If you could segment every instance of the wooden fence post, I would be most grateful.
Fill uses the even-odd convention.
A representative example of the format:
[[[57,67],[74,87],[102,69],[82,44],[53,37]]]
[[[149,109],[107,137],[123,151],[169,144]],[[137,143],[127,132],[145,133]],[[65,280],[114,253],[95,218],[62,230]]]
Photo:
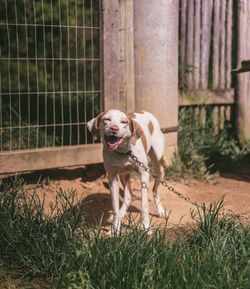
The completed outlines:
[[[201,89],[207,89],[208,87],[208,80],[209,66],[210,50],[211,30],[212,12],[213,6],[213,2],[212,0],[208,0],[206,1],[202,1],[201,12],[202,10],[202,24],[201,45]]]
[[[201,0],[195,0],[195,15],[194,34],[194,72],[193,70],[194,78],[194,89],[199,89],[200,85],[200,60],[201,62],[200,55],[200,50],[201,22]]]
[[[237,116],[237,126],[239,139],[243,142],[250,139],[250,112],[249,114],[250,108],[250,72],[247,72],[238,74],[237,97],[237,103],[238,107]],[[250,0],[240,0],[238,8],[238,68],[242,60],[250,59],[250,28],[249,30],[250,24]]]
[[[181,52],[180,61],[181,72],[180,81],[179,79],[182,88],[184,88],[184,87],[186,83],[186,77],[185,73],[186,65],[186,38],[187,30],[186,32],[187,16],[187,0],[181,0],[181,9],[180,13],[181,13],[180,34],[180,54]]]
[[[159,1],[145,0],[134,0],[135,10],[135,22],[134,20],[135,30],[134,38],[135,44],[135,72],[136,102],[136,109],[149,111],[153,113],[159,120],[162,128],[174,126],[178,123],[178,31],[179,1],[173,0],[163,0]],[[177,133],[174,132],[166,135],[167,155],[169,158],[176,148],[177,140]]]
[[[187,68],[189,71],[187,74],[187,81],[186,81],[188,90],[193,88],[193,83],[194,65],[194,1],[188,1],[187,18],[188,22],[187,23],[187,55],[186,64]]]
[[[214,3],[214,14],[213,33],[213,72],[212,76],[213,86],[212,84],[213,89],[218,89],[219,85],[219,53],[220,33],[220,0],[215,0]]]
[[[104,104],[104,109],[117,108],[127,112],[135,111],[135,87],[134,64],[134,31],[133,22],[134,18],[133,15],[134,9],[133,4],[133,0],[102,0],[103,18],[103,72],[104,78],[103,82]]]

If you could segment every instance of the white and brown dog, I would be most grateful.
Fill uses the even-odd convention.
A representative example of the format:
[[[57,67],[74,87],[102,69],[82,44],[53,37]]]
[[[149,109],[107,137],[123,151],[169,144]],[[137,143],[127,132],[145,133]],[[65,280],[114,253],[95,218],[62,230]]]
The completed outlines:
[[[95,136],[100,135],[103,145],[103,151],[104,165],[108,175],[110,191],[111,191],[112,204],[114,213],[113,228],[115,232],[119,232],[122,218],[124,217],[130,204],[131,198],[130,175],[132,171],[138,172],[140,176],[142,195],[142,201],[141,214],[142,224],[145,229],[148,229],[150,224],[149,218],[148,197],[148,192],[149,174],[142,168],[137,166],[134,161],[130,158],[129,152],[132,152],[138,159],[146,165],[148,165],[148,160],[147,156],[149,156],[153,167],[154,172],[161,180],[164,176],[163,158],[164,150],[164,136],[157,120],[151,113],[145,112],[139,112],[128,115],[116,109],[112,109],[105,112],[100,113],[97,117],[89,121],[87,125],[91,133]],[[158,188],[160,183],[155,180],[153,191],[157,214],[161,217],[165,217],[165,211],[161,203]],[[120,209],[119,205],[119,177],[124,189],[124,201]]]

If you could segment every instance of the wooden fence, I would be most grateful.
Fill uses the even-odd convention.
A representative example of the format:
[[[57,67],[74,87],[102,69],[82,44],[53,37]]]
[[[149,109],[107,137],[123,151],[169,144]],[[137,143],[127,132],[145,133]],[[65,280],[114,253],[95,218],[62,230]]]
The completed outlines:
[[[86,128],[86,122],[101,110],[116,107],[126,111],[140,109],[152,111],[160,120],[162,127],[176,126],[178,107],[177,85],[178,21],[178,1],[165,0],[159,5],[154,1],[128,0],[108,0],[72,1],[60,0],[59,2],[45,1],[49,12],[47,16],[43,14],[37,18],[40,22],[36,22],[36,9],[30,10],[32,23],[27,21],[28,13],[24,1],[5,2],[0,14],[1,44],[1,55],[0,80],[0,173],[9,173],[31,170],[101,162],[101,143],[95,143]],[[179,110],[184,113],[189,111],[205,125],[207,118],[212,117],[215,130],[220,131],[228,121],[232,123],[235,109],[235,91],[231,71],[236,64],[236,47],[238,43],[235,32],[239,22],[241,23],[239,37],[240,46],[245,56],[249,48],[243,44],[249,21],[245,9],[250,10],[248,0],[240,0],[246,4],[243,10],[238,11],[239,3],[233,0],[180,0],[179,29]],[[35,133],[45,126],[45,138],[34,147],[31,141],[33,126]],[[177,133],[167,134],[168,152],[176,149]],[[8,143],[3,139],[9,129],[10,139],[19,146],[10,150],[4,149]],[[65,3],[66,9],[60,8],[59,15],[52,6]],[[34,94],[36,99],[43,99],[42,103],[35,101],[32,108],[31,98]],[[19,135],[27,136],[28,141],[26,147]],[[23,96],[27,101],[27,109],[22,110]],[[12,124],[15,117],[17,123],[14,137]],[[32,50],[23,49],[30,46],[36,47],[32,56]],[[246,97],[241,96],[243,100],[240,107],[244,107]],[[63,137],[67,131],[69,135],[66,143]],[[49,131],[53,135],[52,143],[48,137]],[[52,41],[58,31],[58,41]],[[31,91],[31,83],[38,89]],[[19,9],[14,9],[18,3],[21,10],[17,13]],[[39,76],[36,67],[43,71]],[[41,121],[41,117],[44,112],[45,122]],[[12,106],[15,98],[17,106]],[[60,107],[63,113],[57,114]],[[245,108],[244,115],[249,115]],[[74,6],[70,10],[69,3]],[[7,121],[3,123],[5,114]],[[25,121],[21,118],[26,114]],[[87,23],[83,16],[89,19]],[[39,40],[43,45],[37,45]],[[64,69],[65,77],[61,74]],[[34,5],[40,1],[33,1]],[[90,13],[94,9],[96,14]],[[21,35],[25,36],[21,42]],[[75,115],[79,117],[74,121]],[[68,101],[59,100],[64,98]]]
[[[234,33],[236,25],[236,18],[233,12],[234,0],[209,0],[205,1],[199,0],[180,0],[180,32],[179,39],[180,49],[179,82],[180,94],[179,101],[180,111],[183,113],[198,115],[204,125],[207,119],[212,118],[215,130],[218,131],[224,127],[226,123],[234,124],[235,98],[235,92],[232,82],[232,75],[231,71],[236,62],[232,63],[232,57],[237,52],[232,50],[236,48],[233,42]]]
[[[197,0],[181,0],[180,31],[180,89],[196,90],[217,89],[223,90],[231,88],[232,50],[233,12],[233,0],[209,0],[205,1]]]
[[[137,110],[149,110],[157,116],[163,128],[176,126],[178,121],[178,91],[177,87],[178,39],[178,1],[163,1],[159,7],[157,1],[125,0],[79,0],[39,1],[28,2],[24,0],[16,1],[4,0],[0,10],[0,37],[1,43],[0,64],[0,174],[10,173],[102,162],[101,144],[96,142],[87,130],[86,123],[101,111],[111,108],[118,108],[126,112]],[[166,136],[167,140],[168,152],[175,151],[177,140],[177,132],[172,132]],[[159,67],[164,62],[161,75],[159,75]],[[173,49],[166,50],[171,44]]]

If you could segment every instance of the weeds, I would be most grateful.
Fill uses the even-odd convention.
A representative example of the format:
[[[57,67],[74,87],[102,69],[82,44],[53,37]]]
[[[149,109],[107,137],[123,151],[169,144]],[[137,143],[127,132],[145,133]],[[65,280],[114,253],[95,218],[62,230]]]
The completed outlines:
[[[43,201],[37,198],[35,191],[31,197],[26,196],[22,180],[15,179],[11,182],[5,182],[1,183],[0,204],[0,263],[2,268],[7,264],[11,264],[14,269],[21,268],[22,276],[33,276],[52,279],[52,284],[48,288],[113,288],[117,289],[146,288],[162,289],[167,288],[249,288],[250,278],[250,231],[248,226],[243,226],[238,217],[223,214],[223,199],[217,201],[208,206],[197,207],[192,213],[195,224],[191,232],[185,229],[176,234],[175,240],[168,240],[168,234],[156,228],[150,239],[146,232],[141,231],[132,223],[122,229],[121,235],[114,238],[109,238],[102,234],[98,228],[90,228],[85,221],[84,214],[84,207],[80,202],[76,203],[75,193],[59,191],[56,204],[51,207],[51,214],[45,214]]]
[[[188,113],[180,113],[179,122],[180,130],[178,136],[178,152],[176,152],[172,160],[172,165],[167,170],[167,176],[174,179],[185,179],[193,177],[203,180],[208,181],[221,172],[228,171],[242,166],[242,164],[250,163],[250,143],[240,144],[234,136],[230,124],[226,124],[224,129],[219,131],[215,131],[212,120],[209,116],[204,127],[199,118],[195,118],[193,112]]]

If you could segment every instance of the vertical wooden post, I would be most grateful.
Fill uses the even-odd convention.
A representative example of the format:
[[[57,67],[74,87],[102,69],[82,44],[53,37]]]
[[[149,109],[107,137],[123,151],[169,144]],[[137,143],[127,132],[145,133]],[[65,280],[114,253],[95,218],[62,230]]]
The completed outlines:
[[[249,114],[250,108],[250,72],[247,72],[238,74],[237,101],[238,106],[237,119],[237,123],[238,133],[239,139],[243,142],[250,139],[250,112]],[[250,28],[249,30],[250,24],[250,0],[242,0],[238,2],[238,63],[238,67],[240,67],[241,61],[244,60],[250,59]]]
[[[195,16],[194,35],[194,88],[197,89],[199,88],[200,82],[200,40],[201,20],[201,0],[195,0]]]
[[[188,1],[188,5],[187,14],[188,15],[187,20],[187,54],[186,65],[188,70],[187,77],[187,87],[188,89],[192,89],[193,87],[193,82],[194,64],[193,60],[194,54],[194,1],[192,0],[193,1]]]
[[[203,89],[207,89],[208,87],[208,76],[209,62],[210,50],[211,30],[212,11],[213,5],[213,0],[208,0],[206,1],[202,1],[202,26],[201,53],[201,88]]]
[[[133,14],[133,0],[103,0],[103,69],[104,79],[103,83],[104,97],[104,109],[117,108],[127,112],[135,111],[135,87],[134,64],[134,41],[133,37],[134,31],[133,23],[134,19]]]
[[[180,23],[181,21],[181,28],[180,26],[181,32],[180,38],[181,50],[181,55],[180,59],[181,69],[181,83],[182,89],[186,83],[185,71],[186,67],[186,30],[187,12],[187,0],[181,0],[181,18]]]
[[[213,78],[212,76],[213,84],[213,89],[217,89],[219,85],[219,45],[220,25],[220,0],[214,0],[214,14],[213,33]]]
[[[134,19],[134,13],[133,0],[120,0],[120,5],[119,9],[120,13],[119,39],[120,45],[120,74],[122,77],[120,84],[120,95],[124,95],[121,100],[122,102],[120,105],[121,109],[127,112],[133,112],[135,109],[135,85],[134,62],[134,27],[133,23]]]
[[[119,107],[120,74],[119,71],[119,62],[120,58],[119,51],[119,0],[104,0],[102,5],[103,5],[103,54],[103,67],[104,79],[103,84],[104,104],[104,108],[106,109],[114,107]]]
[[[173,0],[163,0],[159,1],[145,0],[134,0],[135,10],[135,22],[134,20],[135,30],[134,38],[135,44],[135,67],[136,99],[136,109],[151,111],[159,120],[162,128],[178,124],[178,43],[179,1]],[[177,133],[174,132],[166,135],[167,152],[169,157],[176,147],[177,141]]]
[[[219,75],[220,73],[219,80],[219,87],[220,89],[224,89],[225,87],[225,37],[225,23],[226,17],[225,19],[226,13],[226,0],[221,0],[220,19],[220,66]]]
[[[228,0],[227,5],[227,10],[226,8],[227,13],[226,18],[226,59],[226,89],[230,89],[231,87],[231,78],[232,60],[232,29],[233,29],[232,25],[233,21],[232,16],[232,12],[233,6],[232,8],[233,3],[232,0]]]

